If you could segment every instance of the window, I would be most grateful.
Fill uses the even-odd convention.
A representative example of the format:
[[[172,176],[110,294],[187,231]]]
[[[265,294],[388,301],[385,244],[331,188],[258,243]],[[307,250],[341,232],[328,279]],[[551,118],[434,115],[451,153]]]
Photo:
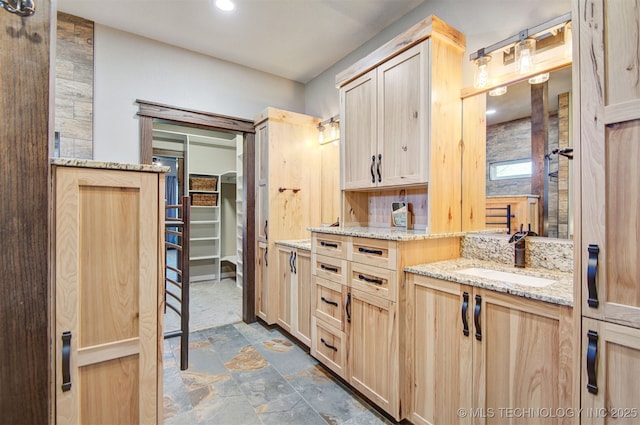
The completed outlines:
[[[518,160],[502,161],[489,164],[490,174],[490,180],[499,180],[531,177],[532,173],[531,169],[532,167],[532,163],[530,159],[522,159]]]

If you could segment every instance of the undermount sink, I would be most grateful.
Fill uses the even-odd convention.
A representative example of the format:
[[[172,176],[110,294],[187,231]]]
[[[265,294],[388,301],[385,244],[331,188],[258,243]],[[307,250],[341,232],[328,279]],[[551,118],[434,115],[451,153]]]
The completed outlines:
[[[481,268],[469,268],[458,270],[455,272],[492,280],[526,286],[535,287],[545,287],[557,282],[556,280],[547,279],[520,274]]]

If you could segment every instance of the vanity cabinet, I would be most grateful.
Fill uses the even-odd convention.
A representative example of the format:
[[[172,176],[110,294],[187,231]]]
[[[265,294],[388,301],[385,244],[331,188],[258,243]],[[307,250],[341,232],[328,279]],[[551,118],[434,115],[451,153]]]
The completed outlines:
[[[579,277],[582,296],[582,363],[581,402],[583,423],[638,423],[640,414],[623,410],[640,408],[640,388],[634,373],[640,366],[640,270],[638,264],[640,241],[638,212],[640,185],[640,84],[638,80],[638,65],[640,58],[637,42],[631,35],[640,33],[638,2],[593,0],[574,2],[575,20],[579,35],[579,90],[580,96],[579,143],[581,178],[581,233],[578,237],[581,261],[575,272]]]
[[[407,272],[411,321],[410,332],[412,367],[410,371],[412,392],[410,421],[417,424],[480,424],[505,423],[514,412],[507,409],[566,409],[573,407],[571,400],[571,308],[496,292]],[[536,417],[536,423],[569,423],[574,419],[556,417]],[[466,415],[459,414],[459,409],[464,409]]]
[[[54,166],[54,239],[55,265],[54,277],[55,321],[51,330],[55,353],[55,414],[57,423],[162,423],[162,343],[164,244],[164,173]]]
[[[311,259],[310,252],[306,250],[279,245],[277,249],[278,267],[278,309],[277,324],[290,333],[306,346],[310,346],[311,328],[311,300],[312,296],[311,279]]]
[[[312,173],[319,168],[320,154],[318,140],[318,129],[319,119],[305,115],[273,108],[268,108],[254,118],[256,133],[256,220],[255,224],[257,253],[255,282],[256,288],[256,315],[270,325],[278,320],[278,265],[277,250],[274,243],[277,240],[296,240],[309,238],[307,227],[320,224],[320,202],[315,198],[320,191],[320,181]]]

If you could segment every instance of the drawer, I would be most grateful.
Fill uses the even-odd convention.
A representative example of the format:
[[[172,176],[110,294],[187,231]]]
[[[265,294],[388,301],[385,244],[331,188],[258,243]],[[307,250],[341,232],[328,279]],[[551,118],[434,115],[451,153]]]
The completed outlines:
[[[346,285],[347,279],[347,261],[331,257],[315,254],[312,259],[313,266],[312,270],[312,274],[337,283]]]
[[[339,235],[326,234],[314,232],[312,235],[312,251],[316,253],[337,258],[346,259],[346,237]]]
[[[351,265],[350,280],[349,285],[353,288],[358,289],[362,291],[392,301],[397,301],[397,281],[398,279],[396,271],[353,262]]]
[[[348,260],[364,264],[395,270],[397,269],[397,242],[393,241],[353,237],[350,250],[348,254]]]
[[[344,332],[338,330],[327,325],[313,317],[312,320],[312,330],[311,355],[341,377],[347,379],[346,369],[346,340]]]
[[[313,315],[318,319],[339,330],[344,330],[344,323],[345,309],[343,293],[344,286],[335,282],[325,280],[316,276],[313,278],[314,286],[314,298]]]

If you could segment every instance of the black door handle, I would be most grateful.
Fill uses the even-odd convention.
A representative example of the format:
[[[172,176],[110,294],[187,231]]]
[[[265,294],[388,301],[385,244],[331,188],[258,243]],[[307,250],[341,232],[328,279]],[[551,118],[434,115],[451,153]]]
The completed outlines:
[[[332,350],[336,352],[338,351],[337,347],[333,346],[329,344],[322,338],[321,337],[321,342],[327,347]]]
[[[266,239],[268,240],[268,220],[265,220],[264,230],[265,238]]]
[[[467,315],[468,306],[469,298],[469,293],[464,291],[463,296],[463,300],[461,313],[463,325],[463,333],[465,336],[469,336],[469,329]]]
[[[292,256],[293,254],[293,273],[296,274],[297,274],[297,264],[296,266],[297,258],[297,251],[293,251]]]
[[[338,303],[333,301],[331,301],[322,296],[321,295],[321,300],[326,303],[332,305],[336,307],[338,306]]]
[[[362,274],[359,274],[357,278],[366,282],[373,283],[378,285],[382,285],[384,283],[382,279],[370,278],[369,278]]]
[[[62,391],[65,392],[71,389],[70,365],[71,349],[71,339],[72,335],[70,331],[65,331],[62,335],[62,382]]]
[[[587,335],[588,340],[586,362],[588,379],[587,388],[590,393],[594,394],[598,394],[597,379],[597,374],[596,365],[597,355],[598,333],[592,330],[588,330]]]
[[[321,269],[336,273],[338,272],[338,268],[329,266],[322,264],[320,265]]]
[[[475,338],[479,341],[483,340],[482,339],[482,335],[480,321],[481,306],[482,298],[480,295],[476,295],[475,298],[476,302],[474,310],[474,321],[476,333],[475,331]]]
[[[290,268],[290,272],[293,273],[293,250],[290,254],[289,263]]]
[[[378,156],[377,172],[378,176],[378,182],[381,182],[381,171],[380,166],[381,168],[381,162],[382,156],[380,153]]]
[[[268,265],[268,247],[266,247],[264,253],[264,257],[265,267],[269,266]]]
[[[382,250],[374,250],[362,247],[359,247],[358,251],[362,253],[371,254],[380,255],[384,254]]]
[[[323,241],[322,242],[321,240],[320,245],[324,247],[338,248],[338,244],[336,243],[331,243]]]
[[[351,299],[351,295],[350,291],[347,295],[347,300],[345,310],[346,308],[347,320],[349,322],[351,322],[351,313],[350,309]]]
[[[596,284],[597,272],[599,249],[598,245],[594,244],[589,244],[588,247],[589,258],[588,256],[587,271],[588,295],[587,303],[589,307],[594,308],[598,308],[599,303]]]
[[[371,159],[372,159],[371,166],[370,165],[370,170],[372,178],[372,183],[375,183],[375,175],[374,171],[375,163],[375,155],[373,155]]]

